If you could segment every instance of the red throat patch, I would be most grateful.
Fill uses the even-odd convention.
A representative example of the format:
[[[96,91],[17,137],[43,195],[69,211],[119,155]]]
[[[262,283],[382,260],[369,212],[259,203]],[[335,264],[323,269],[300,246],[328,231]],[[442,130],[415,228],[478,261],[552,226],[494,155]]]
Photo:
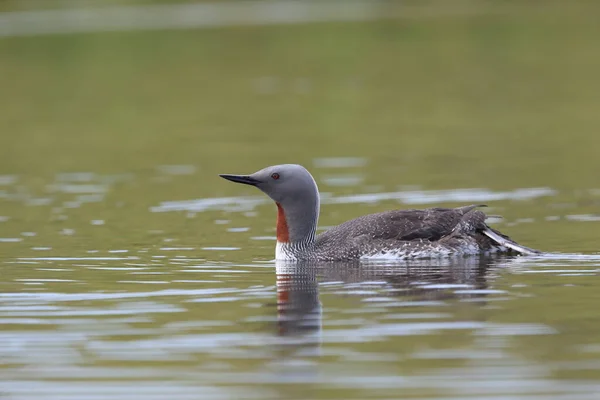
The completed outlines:
[[[278,210],[276,228],[277,242],[289,242],[289,232],[287,223],[283,207],[278,203],[276,203]]]

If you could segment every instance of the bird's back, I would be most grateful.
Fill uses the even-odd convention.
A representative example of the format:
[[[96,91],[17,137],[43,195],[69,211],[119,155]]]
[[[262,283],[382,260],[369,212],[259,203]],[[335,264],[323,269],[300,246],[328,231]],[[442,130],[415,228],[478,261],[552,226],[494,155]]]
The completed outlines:
[[[477,253],[483,247],[490,245],[490,240],[478,232],[488,228],[485,222],[486,215],[474,205],[457,208],[441,208],[393,210],[362,216],[343,223],[324,232],[317,236],[315,246],[320,258],[327,254],[333,258],[358,258],[366,255],[390,252],[395,252],[402,256],[434,255],[456,251],[461,251]]]

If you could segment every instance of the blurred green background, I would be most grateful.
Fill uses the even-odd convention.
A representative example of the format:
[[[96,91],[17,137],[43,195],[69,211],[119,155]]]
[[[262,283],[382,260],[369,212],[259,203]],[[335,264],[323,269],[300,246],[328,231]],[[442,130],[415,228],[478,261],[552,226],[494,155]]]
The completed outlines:
[[[326,23],[295,26],[244,27],[201,30],[108,33],[2,38],[0,44],[1,119],[0,168],[13,173],[40,174],[57,169],[117,171],[145,168],[160,163],[189,163],[232,168],[283,161],[305,161],[315,156],[356,154],[389,166],[380,172],[397,183],[455,186],[489,183],[494,186],[547,185],[570,188],[596,183],[600,123],[600,53],[598,43],[600,3],[592,2],[460,1],[462,12],[451,12],[450,1],[412,2],[427,11],[418,16],[363,23]],[[22,2],[4,1],[5,8]]]

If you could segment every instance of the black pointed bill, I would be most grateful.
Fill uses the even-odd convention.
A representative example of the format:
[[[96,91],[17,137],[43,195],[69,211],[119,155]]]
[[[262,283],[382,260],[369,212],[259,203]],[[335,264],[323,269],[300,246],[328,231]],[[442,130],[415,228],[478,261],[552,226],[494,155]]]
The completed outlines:
[[[261,181],[250,176],[244,175],[237,175],[223,174],[218,175],[223,178],[233,182],[251,185],[256,185],[260,183]]]

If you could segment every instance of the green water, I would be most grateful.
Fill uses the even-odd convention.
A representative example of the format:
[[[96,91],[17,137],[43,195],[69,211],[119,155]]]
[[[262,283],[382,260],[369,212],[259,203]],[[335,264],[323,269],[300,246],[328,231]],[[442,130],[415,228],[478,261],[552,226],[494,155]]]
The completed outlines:
[[[0,39],[0,399],[246,398],[335,399],[594,399],[600,391],[600,279],[600,186],[598,179],[600,149],[599,6],[591,2],[480,2],[460,2],[461,7],[476,6],[477,13],[450,13],[434,1],[424,15],[375,22],[66,35]],[[302,163],[313,173],[324,196],[319,226],[328,227],[360,215],[387,209],[488,203],[489,213],[505,216],[494,226],[526,245],[557,254],[543,259],[480,259],[438,263],[306,266],[297,274],[280,266],[279,283],[273,261],[275,207],[255,190],[218,179],[217,173],[246,173],[280,162]],[[309,321],[299,329],[297,319]]]

